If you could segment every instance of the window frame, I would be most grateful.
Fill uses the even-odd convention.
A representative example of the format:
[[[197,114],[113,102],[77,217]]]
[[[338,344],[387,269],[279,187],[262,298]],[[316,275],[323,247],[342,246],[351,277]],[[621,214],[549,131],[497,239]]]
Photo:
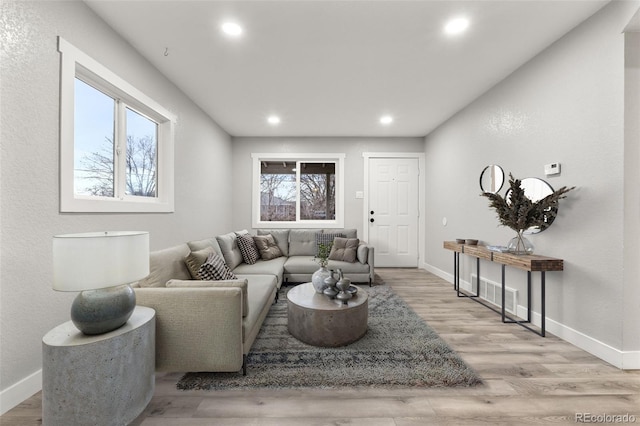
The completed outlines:
[[[344,184],[345,178],[344,171],[345,153],[252,153],[252,216],[252,225],[253,229],[266,228],[344,228]],[[261,193],[260,188],[261,166],[262,161],[309,162],[335,162],[335,220],[303,220],[299,219],[300,210],[299,185],[297,185],[296,208],[296,221],[264,221],[260,220]],[[295,177],[299,184],[299,167]]]
[[[98,62],[59,36],[58,41],[58,50],[61,54],[60,119],[60,212],[133,213],[161,213],[174,212],[174,133],[176,116]],[[74,191],[75,127],[75,83],[76,77],[122,104],[115,109],[125,111],[127,107],[157,123],[156,172],[156,197],[128,195],[114,187],[114,197],[78,195]],[[126,170],[120,165],[123,161],[114,159],[114,184],[126,178]],[[124,117],[115,117],[116,135],[124,134],[126,150],[126,134]]]

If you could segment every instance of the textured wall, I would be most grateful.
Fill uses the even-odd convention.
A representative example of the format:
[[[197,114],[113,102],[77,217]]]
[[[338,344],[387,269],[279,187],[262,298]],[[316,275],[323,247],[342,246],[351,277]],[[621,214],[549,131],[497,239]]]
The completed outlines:
[[[499,226],[494,210],[488,208],[488,201],[479,195],[478,177],[484,166],[497,163],[517,177],[544,177],[553,187],[578,186],[561,204],[559,216],[549,230],[530,238],[539,253],[565,259],[565,272],[547,274],[547,317],[618,349],[622,349],[623,250],[624,58],[624,36],[622,32],[639,3],[613,2],[600,12],[565,36],[425,138],[427,181],[439,183],[427,186],[427,264],[451,274],[452,254],[442,249],[442,240],[458,238],[478,238],[488,243],[505,245],[514,232]],[[510,270],[507,274],[508,285],[525,291],[526,273]],[[552,162],[561,162],[562,175],[545,178],[543,165]],[[499,282],[499,267],[485,263],[483,275]],[[461,277],[468,281],[475,268],[467,259]],[[534,310],[539,311],[538,297],[534,297]],[[441,224],[444,216],[449,218],[446,228]],[[637,331],[638,312],[634,316]]]
[[[423,138],[337,138],[233,138],[233,184],[234,192],[233,209],[236,214],[233,219],[234,229],[251,229],[252,153],[345,153],[345,228],[357,228],[359,237],[363,235],[362,219],[363,215],[363,199],[355,199],[355,191],[364,191],[364,160],[362,156],[362,152],[423,152]]]
[[[0,19],[1,59],[0,63],[1,105],[1,213],[1,290],[0,297],[1,317],[0,334],[2,339],[0,381],[3,391],[41,368],[41,338],[51,328],[69,319],[69,310],[74,294],[54,292],[51,288],[51,236],[60,233],[105,230],[145,230],[150,232],[151,249],[156,249],[190,239],[206,237],[228,230],[231,224],[231,210],[219,208],[228,203],[232,193],[225,183],[230,174],[231,138],[125,42],[80,1],[2,2]],[[60,35],[177,115],[175,147],[175,214],[60,214],[58,210],[59,102],[59,57],[56,38]]]

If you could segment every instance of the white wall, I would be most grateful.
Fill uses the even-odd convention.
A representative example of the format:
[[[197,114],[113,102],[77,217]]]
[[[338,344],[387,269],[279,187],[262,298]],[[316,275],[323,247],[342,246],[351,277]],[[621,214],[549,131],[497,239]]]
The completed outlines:
[[[640,257],[640,109],[640,11],[635,14],[634,27],[628,29],[636,32],[629,32],[625,34],[625,164],[625,191],[624,290],[625,311],[623,331],[623,350],[632,350],[640,347],[640,321],[638,317],[640,310]]]
[[[191,239],[214,235],[228,230],[231,225],[231,210],[220,207],[232,197],[231,189],[224,183],[230,174],[231,138],[81,2],[3,2],[1,6],[0,34],[2,54],[0,63],[1,105],[1,177],[0,190],[1,250],[0,401],[0,413],[40,389],[41,339],[48,330],[69,319],[69,310],[74,294],[54,292],[51,288],[51,238],[53,234],[102,230],[145,230],[150,232],[151,249],[155,249]],[[59,102],[59,55],[56,42],[59,34],[177,115],[175,147],[175,214],[60,214],[58,210]]]
[[[359,237],[363,235],[363,199],[355,199],[355,191],[364,191],[364,160],[362,156],[362,152],[423,152],[423,138],[310,138],[233,138],[233,210],[235,214],[233,218],[233,229],[250,229],[251,225],[252,153],[345,153],[345,228],[357,228]]]
[[[427,181],[439,183],[427,186],[427,268],[446,276],[453,271],[452,253],[442,249],[442,241],[457,238],[478,238],[488,243],[504,245],[515,234],[507,228],[499,227],[495,212],[488,207],[488,200],[480,196],[478,177],[485,165],[498,164],[519,178],[544,177],[543,164],[560,161],[562,168],[561,176],[545,178],[554,187],[577,186],[560,205],[559,215],[550,229],[530,238],[539,253],[564,259],[564,272],[547,273],[547,326],[549,330],[620,366],[625,355],[632,355],[636,368],[640,368],[640,345],[637,338],[632,346],[623,345],[623,321],[630,322],[628,334],[637,336],[640,317],[638,309],[624,316],[625,296],[623,267],[624,165],[624,29],[638,6],[637,2],[613,2],[548,48],[425,138]],[[526,287],[526,273],[508,270],[507,284],[523,292]],[[499,267],[484,262],[482,275],[499,282]],[[475,266],[466,258],[462,271],[462,279],[469,281]],[[539,297],[534,296],[534,311],[539,312]],[[637,168],[640,164],[637,157],[628,166]],[[538,292],[538,277],[534,275],[534,290]],[[442,217],[448,217],[448,226],[442,226]],[[526,305],[523,294],[519,303]]]

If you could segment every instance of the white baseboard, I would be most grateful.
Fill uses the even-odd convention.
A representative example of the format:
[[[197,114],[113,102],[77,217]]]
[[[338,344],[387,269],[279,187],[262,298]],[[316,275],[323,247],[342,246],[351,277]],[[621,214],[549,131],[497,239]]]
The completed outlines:
[[[13,385],[1,391],[0,392],[0,415],[4,414],[11,409],[18,405],[38,392],[42,389],[42,371],[41,369],[30,375]]]
[[[545,326],[546,331],[607,362],[620,369],[631,370],[640,369],[640,351],[622,351],[552,319],[547,318]],[[453,275],[431,265],[425,263],[423,267],[428,271],[453,284]],[[540,314],[534,311],[531,316],[531,320],[533,324],[539,327],[541,324],[541,318]],[[527,318],[527,308],[518,304],[517,316],[521,318]],[[461,289],[469,290],[472,287],[470,283],[461,279],[460,284]]]

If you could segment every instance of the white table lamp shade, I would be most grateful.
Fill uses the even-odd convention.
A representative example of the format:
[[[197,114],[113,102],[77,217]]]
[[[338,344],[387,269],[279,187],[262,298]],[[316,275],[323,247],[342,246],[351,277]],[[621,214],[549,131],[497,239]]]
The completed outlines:
[[[125,231],[116,232],[99,232],[58,235],[53,237],[53,289],[59,291],[82,291],[106,288],[131,283],[146,277],[149,273],[149,232]]]

